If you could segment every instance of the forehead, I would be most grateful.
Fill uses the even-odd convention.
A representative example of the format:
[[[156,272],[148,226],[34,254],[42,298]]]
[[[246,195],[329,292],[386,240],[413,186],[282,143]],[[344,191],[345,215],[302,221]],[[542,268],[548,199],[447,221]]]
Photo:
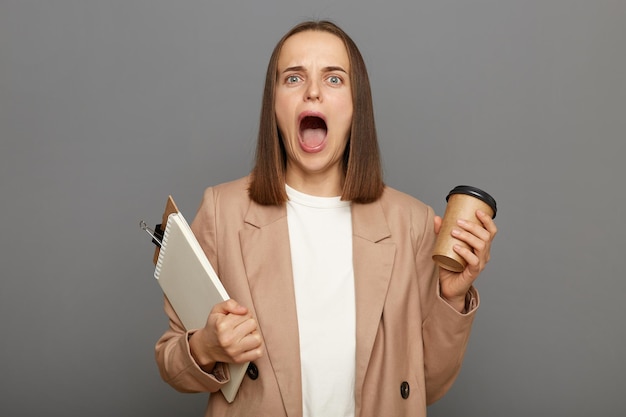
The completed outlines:
[[[296,34],[288,38],[283,45],[278,60],[278,69],[297,65],[302,67],[315,62],[325,65],[342,66],[347,72],[349,68],[349,59],[347,51],[343,41],[338,37],[332,33],[321,31],[305,31]]]

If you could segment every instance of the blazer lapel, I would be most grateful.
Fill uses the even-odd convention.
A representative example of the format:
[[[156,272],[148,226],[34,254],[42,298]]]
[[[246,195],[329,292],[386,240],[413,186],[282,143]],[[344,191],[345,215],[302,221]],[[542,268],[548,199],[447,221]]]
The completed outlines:
[[[240,241],[245,268],[258,321],[261,327],[267,354],[276,376],[287,415],[291,417],[300,417],[302,413],[300,349],[291,260],[286,209],[285,206],[262,206],[252,203],[244,221],[252,226],[240,231]]]
[[[356,360],[355,393],[356,404],[361,404],[362,389],[374,342],[377,334],[393,266],[396,250],[395,244],[387,240],[391,235],[380,202],[369,204],[352,204],[354,274],[355,278],[356,315]]]

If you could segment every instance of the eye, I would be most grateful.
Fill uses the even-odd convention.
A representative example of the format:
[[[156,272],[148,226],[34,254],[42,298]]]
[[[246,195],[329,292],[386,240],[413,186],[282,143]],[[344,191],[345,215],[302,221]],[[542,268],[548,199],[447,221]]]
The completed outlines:
[[[286,82],[288,84],[293,84],[298,82],[301,80],[300,76],[296,75],[289,75],[288,77],[287,75]]]
[[[327,78],[327,79],[330,84],[334,85],[338,85],[342,84],[342,80],[340,77],[335,75],[332,75]]]

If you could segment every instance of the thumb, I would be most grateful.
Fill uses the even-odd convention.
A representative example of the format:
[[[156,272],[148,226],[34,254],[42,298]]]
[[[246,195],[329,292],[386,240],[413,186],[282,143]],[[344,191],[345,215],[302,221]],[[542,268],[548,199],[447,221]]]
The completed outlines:
[[[434,216],[434,230],[435,234],[439,234],[443,219],[439,216]]]
[[[229,299],[214,306],[213,313],[229,314],[244,315],[248,313],[248,309],[240,304],[234,299]]]

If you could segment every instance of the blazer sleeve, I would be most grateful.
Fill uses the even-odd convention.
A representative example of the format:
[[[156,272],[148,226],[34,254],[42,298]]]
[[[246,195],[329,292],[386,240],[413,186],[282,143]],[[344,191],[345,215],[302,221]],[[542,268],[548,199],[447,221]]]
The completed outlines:
[[[163,380],[180,392],[216,392],[229,380],[228,367],[218,362],[211,374],[204,372],[195,361],[191,354],[188,340],[196,329],[185,329],[166,297],[164,303],[165,312],[169,319],[169,327],[156,343],[155,354],[159,371]],[[205,252],[216,246],[214,240],[210,243],[211,237],[215,238],[214,227],[214,200],[212,191],[209,187],[205,193],[201,206],[191,226]],[[211,261],[215,266],[215,256],[210,256]]]
[[[477,291],[472,286],[466,300],[467,312],[463,314],[458,312],[443,299],[440,294],[439,277],[439,267],[432,261],[431,256],[436,236],[434,232],[434,212],[429,206],[427,210],[426,223],[422,227],[422,238],[418,245],[416,253],[416,267],[422,272],[420,294],[423,311],[422,331],[424,348],[424,361],[427,404],[432,404],[443,396],[451,386],[459,373],[468,342],[472,325],[479,300]]]

